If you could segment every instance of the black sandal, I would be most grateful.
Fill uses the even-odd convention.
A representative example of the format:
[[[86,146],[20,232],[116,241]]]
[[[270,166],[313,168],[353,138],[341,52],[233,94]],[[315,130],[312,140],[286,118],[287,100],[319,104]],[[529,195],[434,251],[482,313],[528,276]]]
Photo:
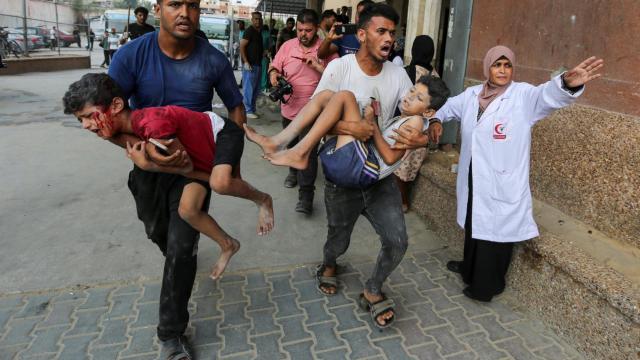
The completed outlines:
[[[383,299],[377,302],[373,303],[369,302],[364,295],[364,293],[361,293],[358,302],[359,305],[362,310],[370,312],[372,320],[377,328],[384,329],[390,326],[394,322],[395,318],[395,304],[393,300],[386,297],[383,292],[382,297]],[[380,324],[377,319],[380,315],[390,311],[394,313],[391,318],[385,320],[385,324]]]
[[[323,274],[326,268],[327,267],[323,264],[317,266],[316,271],[316,278],[317,290],[322,294],[326,296],[332,296],[336,294],[338,287],[337,280],[337,276],[324,276]],[[329,293],[323,290],[323,288],[332,288],[336,289],[334,293]]]

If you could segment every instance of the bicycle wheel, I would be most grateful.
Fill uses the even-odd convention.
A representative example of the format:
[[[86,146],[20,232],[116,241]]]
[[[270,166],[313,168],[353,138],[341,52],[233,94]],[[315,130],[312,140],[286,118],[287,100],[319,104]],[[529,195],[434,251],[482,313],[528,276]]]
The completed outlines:
[[[16,58],[20,58],[20,55],[23,54],[23,51],[21,46],[14,40],[11,40],[9,44],[10,50],[14,55]]]

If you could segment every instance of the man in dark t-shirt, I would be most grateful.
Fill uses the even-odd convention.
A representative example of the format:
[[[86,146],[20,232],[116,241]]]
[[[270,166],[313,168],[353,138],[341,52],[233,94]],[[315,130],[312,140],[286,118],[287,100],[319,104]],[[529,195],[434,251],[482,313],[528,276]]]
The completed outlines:
[[[264,54],[263,41],[261,33],[263,24],[262,13],[253,11],[251,21],[252,25],[246,29],[240,42],[240,52],[243,65],[242,75],[243,93],[243,100],[246,111],[246,117],[250,119],[257,119],[256,108],[256,102],[260,89],[262,61]]]
[[[131,106],[135,109],[154,106],[179,105],[194,111],[211,111],[214,88],[227,108],[229,118],[241,127],[246,120],[242,99],[229,62],[221,52],[210,46],[206,40],[195,37],[194,33],[198,26],[200,13],[199,0],[185,0],[177,8],[174,3],[166,0],[159,0],[155,13],[161,22],[160,31],[146,34],[120,48],[114,57],[108,72],[130,100]],[[159,246],[165,256],[162,285],[159,302],[158,337],[162,344],[163,358],[178,359],[190,358],[184,334],[189,322],[188,305],[196,274],[198,233],[179,216],[178,207],[183,188],[192,181],[178,175],[148,172],[135,167],[129,175],[129,187],[135,199],[138,216],[144,223],[147,236]],[[185,163],[184,155],[175,153],[168,158],[150,151],[148,155],[157,163],[170,166]],[[122,135],[114,141],[120,145],[140,140],[136,137]],[[209,205],[208,197],[201,208],[206,211]],[[180,22],[174,20],[179,12]]]
[[[152,25],[146,23],[148,16],[149,12],[147,8],[141,6],[136,8],[134,12],[136,18],[136,22],[128,25],[128,31],[129,39],[133,40],[147,33],[156,31]]]
[[[335,24],[329,32],[318,49],[318,57],[321,59],[325,59],[333,54],[338,53],[340,57],[349,54],[354,54],[360,49],[360,43],[356,35],[349,34],[345,35],[337,35],[335,32]],[[359,24],[359,14],[363,11],[365,7],[375,3],[371,0],[360,0],[356,7],[356,12],[355,23]]]

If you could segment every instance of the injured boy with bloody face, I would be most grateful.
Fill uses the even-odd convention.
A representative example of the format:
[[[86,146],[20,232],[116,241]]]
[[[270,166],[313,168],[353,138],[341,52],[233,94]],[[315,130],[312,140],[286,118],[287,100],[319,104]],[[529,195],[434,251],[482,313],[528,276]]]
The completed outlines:
[[[177,106],[154,107],[135,110],[130,109],[116,83],[106,74],[86,74],[78,81],[71,84],[63,99],[65,113],[75,115],[85,129],[91,131],[102,139],[111,140],[119,134],[133,134],[142,140],[132,144],[127,141],[127,155],[141,170],[179,174],[194,180],[184,186],[178,210],[179,216],[197,230],[216,241],[221,249],[219,259],[213,267],[210,276],[214,280],[219,278],[224,271],[230,259],[240,249],[240,243],[225,232],[209,214],[201,210],[211,188],[218,193],[247,199],[255,202],[259,212],[257,230],[258,235],[265,235],[271,231],[274,221],[271,196],[257,190],[239,177],[221,178],[216,171],[217,167],[226,166],[238,167],[243,150],[244,134],[241,128],[231,120],[223,118],[212,112],[196,112]],[[186,160],[183,166],[165,166],[154,163],[146,153],[156,150],[155,139],[170,139],[170,145],[165,150],[170,155],[182,155]]]

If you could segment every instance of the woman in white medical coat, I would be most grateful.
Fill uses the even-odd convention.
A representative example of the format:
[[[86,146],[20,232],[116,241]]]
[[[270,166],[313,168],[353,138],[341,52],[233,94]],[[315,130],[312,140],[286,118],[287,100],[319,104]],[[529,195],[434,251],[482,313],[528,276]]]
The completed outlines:
[[[442,120],[457,119],[461,122],[462,143],[457,182],[457,222],[465,231],[465,237],[463,261],[450,261],[447,265],[448,269],[461,274],[468,287],[462,291],[468,297],[482,301],[488,301],[505,289],[505,278],[511,259],[513,244],[536,237],[539,233],[532,214],[532,201],[529,184],[531,129],[534,124],[554,111],[573,103],[584,90],[584,84],[600,76],[595,72],[603,66],[603,60],[591,57],[572,69],[539,86],[512,81],[514,73],[515,54],[506,46],[497,46],[489,50],[483,62],[484,74],[487,79],[484,84],[468,88],[461,94],[450,99],[437,113],[435,117]]]

